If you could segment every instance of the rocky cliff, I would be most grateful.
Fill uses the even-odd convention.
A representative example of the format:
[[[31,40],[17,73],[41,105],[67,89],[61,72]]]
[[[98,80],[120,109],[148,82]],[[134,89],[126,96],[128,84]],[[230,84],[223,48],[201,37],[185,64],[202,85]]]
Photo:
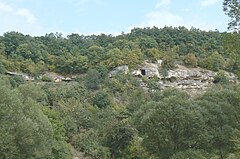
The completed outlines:
[[[209,87],[213,84],[215,83],[215,77],[217,74],[217,72],[212,71],[201,68],[188,68],[184,66],[180,65],[176,65],[176,69],[165,70],[165,74],[158,71],[162,69],[161,66],[161,60],[160,60],[156,63],[150,63],[145,61],[143,65],[138,67],[138,69],[132,71],[131,75],[138,77],[141,82],[141,87],[148,89],[148,86],[146,82],[143,82],[142,78],[148,79],[151,80],[151,78],[158,78],[158,82],[157,82],[161,90],[162,89],[168,88],[170,87],[183,89],[191,91],[204,90]],[[227,79],[231,82],[238,82],[236,75],[233,75],[235,74],[224,71],[223,71]],[[114,73],[117,74],[118,72],[120,73],[124,72],[125,74],[129,72],[127,65],[123,67],[119,66],[121,67],[116,68]],[[112,72],[111,75],[113,75]]]

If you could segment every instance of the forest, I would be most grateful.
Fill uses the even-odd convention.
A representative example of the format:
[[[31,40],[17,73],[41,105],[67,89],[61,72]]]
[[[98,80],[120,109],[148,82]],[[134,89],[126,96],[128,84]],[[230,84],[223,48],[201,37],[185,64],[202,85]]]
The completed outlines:
[[[75,33],[65,37],[60,33],[50,33],[43,36],[32,36],[13,31],[7,32],[0,37],[0,159],[70,159],[74,157],[88,159],[225,159],[240,159],[240,87],[239,82],[230,82],[223,72],[230,72],[240,78],[240,55],[239,12],[234,11],[240,7],[239,1],[231,0],[225,0],[223,4],[225,13],[231,18],[229,25],[231,32],[205,31],[193,27],[189,29],[184,27],[144,28],[133,28],[130,33],[123,33],[117,36],[103,34],[97,35],[80,35]],[[163,89],[156,87],[146,90],[141,87],[140,78],[129,74],[118,74],[110,78],[107,73],[119,66],[127,65],[131,71],[139,67],[144,61],[155,62],[162,59],[162,69],[158,71],[163,74],[180,64],[190,68],[202,68],[216,72],[215,83],[208,89],[194,96],[183,90],[175,88]],[[47,71],[63,76],[75,76],[74,80],[70,81],[55,82],[50,78],[44,75]],[[34,80],[26,80],[20,75],[13,75],[8,72],[24,73],[34,78]],[[158,78],[145,79],[149,86],[157,83]]]

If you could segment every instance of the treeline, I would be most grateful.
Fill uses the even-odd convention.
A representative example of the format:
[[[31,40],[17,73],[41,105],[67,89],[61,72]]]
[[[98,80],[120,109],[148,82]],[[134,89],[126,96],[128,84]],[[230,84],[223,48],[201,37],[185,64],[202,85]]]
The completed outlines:
[[[85,73],[90,68],[95,68],[101,66],[111,69],[121,65],[127,65],[131,68],[134,68],[145,60],[155,61],[161,59],[164,61],[164,67],[171,68],[177,63],[182,63],[191,67],[199,66],[216,71],[223,69],[235,73],[239,75],[239,69],[240,65],[238,61],[239,57],[236,53],[236,46],[232,49],[229,39],[239,39],[239,33],[221,33],[217,31],[202,31],[193,27],[189,30],[184,27],[173,28],[169,27],[160,28],[154,27],[152,28],[136,28],[132,29],[131,33],[115,36],[102,34],[86,36],[77,34],[71,34],[66,37],[62,37],[61,33],[51,33],[44,36],[34,37],[16,32],[8,32],[0,37],[0,66],[3,73],[4,68],[10,71],[19,71],[35,75],[41,74],[42,72],[49,71],[57,72],[63,74],[80,74]],[[224,45],[226,40],[230,45]]]
[[[201,159],[236,159],[240,158],[240,137],[240,89],[239,85],[217,85],[210,89],[202,95],[195,97],[191,97],[186,93],[176,89],[156,90],[153,92],[147,92],[140,88],[138,80],[131,76],[116,76],[107,80],[105,76],[101,76],[94,70],[89,70],[85,77],[79,78],[78,82],[73,83],[24,83],[12,77],[1,76],[0,83],[0,121],[1,125],[0,130],[0,159],[38,159],[42,158],[51,159],[68,159],[72,158],[73,150],[81,152],[86,157],[96,159],[120,158],[129,159],[184,159],[188,158]],[[90,82],[93,78],[95,82]]]

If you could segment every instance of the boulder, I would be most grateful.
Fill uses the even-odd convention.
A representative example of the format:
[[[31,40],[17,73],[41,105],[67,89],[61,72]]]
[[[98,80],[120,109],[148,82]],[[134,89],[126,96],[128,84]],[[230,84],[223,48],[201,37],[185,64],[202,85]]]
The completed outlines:
[[[114,69],[111,71],[110,71],[108,75],[110,78],[118,74],[127,74],[129,71],[129,69],[127,65],[122,65],[124,66],[119,66]]]

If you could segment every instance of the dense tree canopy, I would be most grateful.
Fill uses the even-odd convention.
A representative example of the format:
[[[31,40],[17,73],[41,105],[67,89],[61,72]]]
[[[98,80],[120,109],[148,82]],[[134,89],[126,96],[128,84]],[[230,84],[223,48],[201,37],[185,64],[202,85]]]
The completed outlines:
[[[0,159],[70,159],[74,157],[93,159],[176,159],[240,159],[240,87],[238,82],[234,83],[228,80],[225,71],[234,73],[240,77],[239,28],[239,0],[225,0],[223,4],[225,13],[232,19],[228,27],[235,30],[234,32],[204,31],[194,28],[188,29],[184,27],[144,28],[133,28],[130,33],[115,36],[102,34],[98,35],[86,35],[73,34],[63,37],[61,33],[51,33],[44,36],[36,37],[12,31],[0,36]],[[190,90],[185,91],[174,88],[165,88],[159,87],[162,83],[167,82],[168,70],[176,68],[177,63],[192,68],[201,67],[218,72],[213,78],[214,83],[207,89],[198,89],[196,94],[192,94]],[[122,73],[109,77],[107,73],[119,66],[127,65],[130,71],[138,67],[146,61],[151,62],[158,62],[162,59],[162,64],[158,71],[163,77],[160,83],[157,77],[149,78],[142,78]],[[27,80],[26,75],[31,75],[35,80]],[[69,81],[66,76],[71,77]]]
[[[33,75],[37,75],[46,71],[52,71],[64,74],[81,74],[86,72],[90,68],[95,68],[102,65],[110,69],[114,68],[121,65],[129,65],[130,68],[134,68],[145,60],[155,61],[160,59],[164,60],[167,67],[172,67],[172,63],[179,61],[184,61],[186,64],[194,66],[206,67],[209,69],[214,69],[212,65],[204,64],[200,61],[203,61],[213,54],[219,54],[219,59],[234,58],[229,56],[229,48],[224,48],[222,44],[224,42],[223,37],[229,33],[220,33],[217,31],[211,31],[207,32],[194,28],[188,29],[184,27],[178,27],[176,28],[170,27],[159,28],[155,27],[152,28],[134,28],[130,33],[117,36],[105,35],[104,34],[87,36],[75,34],[69,35],[65,38],[59,33],[52,33],[39,37],[33,37],[16,32],[8,32],[0,37],[0,52],[1,58],[0,63],[9,71],[20,71],[32,74]],[[237,68],[233,68],[232,72],[236,71]],[[186,55],[191,55],[191,58]]]

